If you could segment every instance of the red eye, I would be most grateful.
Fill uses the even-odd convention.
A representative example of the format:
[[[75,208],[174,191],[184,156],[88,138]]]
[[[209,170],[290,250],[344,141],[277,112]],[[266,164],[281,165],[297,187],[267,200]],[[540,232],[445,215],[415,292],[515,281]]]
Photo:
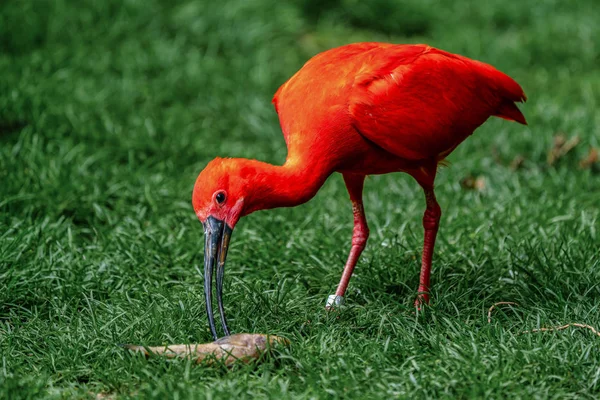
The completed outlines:
[[[220,192],[216,194],[215,199],[218,204],[221,204],[225,202],[226,198],[225,194],[226,193]]]

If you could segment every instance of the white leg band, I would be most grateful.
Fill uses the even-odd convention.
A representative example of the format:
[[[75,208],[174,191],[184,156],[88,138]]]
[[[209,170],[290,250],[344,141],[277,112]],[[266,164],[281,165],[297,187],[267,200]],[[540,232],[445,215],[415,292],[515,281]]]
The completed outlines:
[[[339,307],[343,306],[345,301],[343,296],[331,295],[329,295],[326,304],[326,308]]]

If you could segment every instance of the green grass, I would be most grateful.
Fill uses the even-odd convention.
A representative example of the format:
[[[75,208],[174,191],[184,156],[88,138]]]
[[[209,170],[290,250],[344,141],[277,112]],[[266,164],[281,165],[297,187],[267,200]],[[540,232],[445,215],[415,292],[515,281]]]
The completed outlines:
[[[600,328],[600,176],[597,169],[579,170],[578,163],[592,146],[600,147],[600,56],[597,40],[600,35],[595,0],[490,2],[377,1],[379,13],[364,9],[365,2],[341,0],[322,10],[316,1],[239,0],[225,2],[10,0],[0,3],[0,398],[92,398],[98,393],[119,397],[178,398],[425,398],[593,398],[600,395],[600,338],[583,329],[521,335],[524,330],[578,321]],[[270,98],[277,88],[313,54],[335,45],[364,40],[423,42],[491,63],[520,81],[530,98],[522,108],[530,127],[491,119],[449,157],[453,165],[439,173],[437,194],[444,213],[434,260],[432,306],[416,316],[412,305],[418,282],[424,202],[418,186],[405,174],[371,177],[366,184],[366,208],[372,235],[349,288],[347,309],[331,316],[323,311],[324,301],[337,285],[348,250],[352,224],[350,206],[340,175],[332,176],[314,200],[303,206],[253,214],[240,222],[233,237],[226,278],[225,302],[232,329],[237,332],[267,332],[287,336],[293,344],[258,364],[228,369],[196,366],[187,361],[147,360],[125,353],[117,343],[151,344],[209,342],[202,292],[202,228],[191,209],[191,190],[198,172],[215,156],[249,157],[280,164],[285,158],[285,146]],[[544,161],[556,132],[579,136],[582,142],[554,167]],[[461,189],[460,180],[468,175],[482,176],[487,184],[482,192]],[[487,309],[497,301],[518,301],[519,308],[499,308],[487,324]],[[526,160],[516,172],[508,165],[520,153]]]

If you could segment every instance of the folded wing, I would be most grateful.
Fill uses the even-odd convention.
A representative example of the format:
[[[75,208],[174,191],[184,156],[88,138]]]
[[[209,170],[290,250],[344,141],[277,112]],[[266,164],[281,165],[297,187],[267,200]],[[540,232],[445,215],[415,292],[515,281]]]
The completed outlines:
[[[525,119],[515,104],[526,99],[522,89],[514,80],[489,65],[423,45],[405,45],[382,48],[370,51],[356,77],[349,100],[349,111],[352,117],[354,126],[362,135],[387,151],[405,159],[416,160],[433,158],[442,159],[492,115],[526,124]]]

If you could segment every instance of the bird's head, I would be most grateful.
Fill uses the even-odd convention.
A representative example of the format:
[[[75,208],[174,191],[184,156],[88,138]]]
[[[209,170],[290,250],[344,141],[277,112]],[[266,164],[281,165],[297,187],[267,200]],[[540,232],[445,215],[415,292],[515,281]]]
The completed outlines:
[[[193,191],[192,200],[194,211],[201,222],[206,225],[207,220],[211,217],[224,223],[233,229],[241,216],[244,208],[244,200],[248,193],[248,179],[249,171],[245,170],[240,159],[230,159],[216,158],[209,163],[197,178]]]
[[[216,270],[216,290],[218,306],[222,325],[225,335],[230,335],[223,310],[222,295],[224,268],[231,235],[236,224],[241,216],[248,214],[256,209],[256,196],[252,196],[257,188],[257,162],[252,160],[216,158],[210,162],[198,176],[193,191],[192,200],[194,211],[204,227],[205,238],[204,259],[204,285],[207,313],[212,334],[216,341],[217,337],[212,306],[212,276]]]
[[[240,218],[255,211],[272,208],[293,206],[307,201],[313,196],[324,181],[327,176],[306,170],[301,180],[294,175],[296,165],[292,163],[281,166],[276,166],[255,160],[225,158],[216,158],[209,163],[197,178],[193,192],[193,205],[195,213],[204,226],[205,237],[204,262],[204,287],[208,318],[212,334],[217,340],[217,336],[212,308],[212,276],[216,270],[216,294],[221,321],[225,335],[229,334],[223,310],[222,295],[224,268],[231,236],[234,228]]]

